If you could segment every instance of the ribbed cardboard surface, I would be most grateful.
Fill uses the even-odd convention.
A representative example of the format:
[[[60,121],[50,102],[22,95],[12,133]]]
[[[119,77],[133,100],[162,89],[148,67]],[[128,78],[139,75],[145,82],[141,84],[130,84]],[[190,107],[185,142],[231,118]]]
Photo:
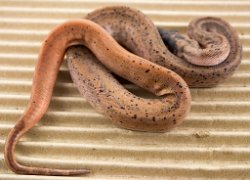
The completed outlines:
[[[219,16],[230,22],[238,31],[243,44],[243,61],[237,72],[224,83],[215,88],[197,89],[192,89],[192,106],[190,114],[184,123],[169,133],[160,134],[135,132],[117,128],[106,118],[95,111],[79,94],[73,85],[65,62],[61,68],[51,104],[48,112],[41,122],[22,138],[17,148],[17,159],[24,164],[38,166],[70,168],[89,167],[93,172],[85,178],[86,179],[186,179],[204,178],[245,179],[250,178],[250,63],[250,1],[245,0],[235,1],[224,0],[214,1],[205,0],[201,1],[139,0],[134,0],[128,3],[117,0],[64,0],[60,1],[52,0],[39,1],[35,0],[0,0],[0,179],[12,180],[17,179],[84,179],[83,177],[55,177],[16,175],[9,170],[4,162],[3,151],[5,139],[10,129],[22,114],[28,102],[30,94],[32,77],[39,48],[44,37],[55,25],[68,19],[84,17],[88,13],[96,8],[111,5],[125,4],[141,10],[152,18],[156,25],[169,29],[175,29],[185,32],[188,22],[198,16]],[[141,94],[141,90],[134,88],[135,93]]]

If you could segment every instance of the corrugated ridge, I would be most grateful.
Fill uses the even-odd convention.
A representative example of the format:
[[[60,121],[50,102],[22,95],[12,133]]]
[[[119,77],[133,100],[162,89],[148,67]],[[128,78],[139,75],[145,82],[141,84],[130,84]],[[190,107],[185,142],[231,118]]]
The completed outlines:
[[[191,90],[193,102],[190,114],[181,126],[170,132],[161,134],[135,132],[118,128],[102,115],[97,113],[79,93],[72,83],[65,61],[61,68],[51,104],[48,112],[40,123],[26,135],[18,145],[17,153],[18,160],[24,163],[38,166],[61,167],[65,168],[76,167],[89,167],[94,171],[86,179],[185,179],[248,179],[250,175],[250,135],[249,131],[250,127],[249,113],[250,107],[250,25],[249,21],[250,15],[250,2],[246,0],[235,1],[223,0],[204,0],[200,1],[180,0],[176,1],[164,0],[136,0],[124,3],[119,0],[63,0],[59,2],[55,0],[40,1],[36,0],[1,0],[0,5],[0,154],[0,179],[82,179],[82,177],[54,177],[15,175],[9,170],[4,162],[3,153],[4,142],[8,132],[25,110],[30,95],[31,83],[38,51],[43,39],[52,27],[66,20],[74,18],[81,18],[93,9],[109,5],[125,4],[140,9],[150,17],[156,25],[168,29],[176,29],[184,33],[189,21],[200,16],[218,16],[230,22],[238,31],[243,44],[243,61],[236,73],[224,83],[214,88],[195,88]],[[128,90],[143,97],[153,96],[133,85],[125,85]]]
[[[57,25],[63,22],[68,19],[59,19],[55,20],[45,19],[39,19],[35,20],[31,19],[21,19],[15,18],[17,19],[9,18],[1,18],[0,21],[0,28],[8,29],[12,29],[16,27],[17,29],[24,30],[32,30],[37,31],[41,30],[44,31],[48,31]],[[184,33],[186,32],[186,28],[189,24],[185,22],[175,22],[173,19],[173,22],[158,21],[154,21],[154,24],[159,27],[166,29],[174,30],[178,30],[180,32]],[[243,22],[241,23],[231,23],[236,29],[239,32],[243,35],[249,35],[249,33],[248,29],[250,28],[250,24],[248,24]],[[4,25],[4,26],[1,25],[5,24]]]
[[[170,11],[172,10],[166,11],[144,10],[143,12],[147,14],[152,20],[163,21],[186,22],[198,16],[210,16],[212,12],[214,17],[215,16],[219,16],[229,21],[236,22],[248,22],[248,18],[250,17],[250,12],[246,12],[242,11],[238,12],[238,11],[233,12],[227,11],[223,12],[205,11],[197,11],[193,12],[187,11]],[[13,8],[9,7],[3,8],[0,7],[0,13],[1,17],[5,18],[5,17],[9,18],[10,17],[14,19],[15,18],[20,18],[20,14],[22,18],[27,18],[31,17],[45,19],[47,18],[47,14],[49,13],[51,17],[49,18],[59,19],[66,18],[64,19],[74,18],[78,18],[86,16],[87,13],[91,11],[91,9],[86,9],[54,8],[49,9],[47,8],[36,8],[32,7],[26,8]],[[15,13],[12,12],[17,12]]]

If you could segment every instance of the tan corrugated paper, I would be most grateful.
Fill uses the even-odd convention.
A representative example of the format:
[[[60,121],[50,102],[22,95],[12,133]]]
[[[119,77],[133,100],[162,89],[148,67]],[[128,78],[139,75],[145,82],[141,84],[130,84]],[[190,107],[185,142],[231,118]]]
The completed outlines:
[[[245,0],[233,1],[225,0],[211,1],[207,0],[195,1],[180,0],[176,1],[166,0],[134,0],[126,4],[130,6],[141,10],[152,18],[156,25],[169,29],[177,29],[184,32],[189,21],[197,16],[219,16],[230,22],[238,31],[243,44],[243,61],[238,71],[226,82],[215,88],[207,89],[192,89],[192,95],[193,99],[191,112],[183,124],[171,132],[162,134],[142,133],[120,129],[115,126],[107,119],[98,113],[81,97],[72,83],[66,65],[62,66],[56,86],[52,102],[46,115],[40,123],[22,138],[17,148],[17,160],[28,165],[65,168],[84,167],[90,168],[93,172],[85,178],[88,179],[192,179],[199,178],[250,179],[250,55],[250,1]],[[0,0],[0,179],[9,180],[34,179],[40,180],[61,179],[86,179],[81,177],[54,177],[17,175],[10,171],[4,162],[3,151],[4,144],[7,134],[24,111],[30,95],[31,82],[38,51],[43,38],[55,25],[68,19],[83,17],[89,12],[96,8],[110,5],[125,4],[117,0],[64,0],[60,1],[54,0],[39,1],[35,0]],[[137,94],[142,90],[135,89]]]

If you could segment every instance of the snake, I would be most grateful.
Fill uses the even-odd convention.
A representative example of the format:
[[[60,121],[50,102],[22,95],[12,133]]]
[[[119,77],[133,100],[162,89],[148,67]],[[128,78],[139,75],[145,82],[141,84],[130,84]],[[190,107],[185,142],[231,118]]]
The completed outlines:
[[[190,110],[191,98],[189,87],[210,87],[218,84],[231,75],[239,65],[241,58],[241,45],[236,31],[226,22],[218,18],[209,17],[197,19],[190,23],[187,36],[174,31],[169,31],[155,27],[151,20],[138,10],[122,6],[114,6],[97,10],[87,15],[86,20],[74,20],[66,22],[54,28],[45,39],[40,51],[33,79],[31,95],[28,106],[22,117],[11,130],[6,140],[4,153],[6,163],[14,173],[24,174],[47,175],[78,175],[90,173],[90,169],[58,169],[28,166],[18,163],[15,157],[15,147],[19,139],[40,120],[46,112],[50,102],[57,75],[65,55],[71,76],[79,91],[90,103],[96,110],[104,114],[116,124],[123,128],[140,131],[155,132],[165,132],[179,125],[185,118]],[[160,97],[159,99],[147,99],[136,96],[124,88],[113,76],[111,72],[116,74],[151,92]],[[73,45],[80,44],[86,47]]]
[[[78,19],[65,22],[55,27],[47,36],[44,41],[40,50],[34,73],[31,91],[31,96],[27,108],[24,113],[11,130],[7,137],[4,150],[5,162],[13,172],[21,174],[48,175],[80,175],[89,173],[91,171],[87,168],[79,169],[56,169],[44,167],[36,167],[24,165],[17,161],[15,157],[15,148],[19,139],[38,122],[42,119],[48,108],[52,95],[59,69],[64,59],[66,50],[66,57],[73,80],[80,91],[85,97],[97,110],[102,112],[116,124],[123,128],[140,131],[155,132],[165,132],[170,130],[183,122],[189,111],[191,106],[191,96],[189,88],[187,84],[183,78],[173,71],[134,54],[130,52],[120,45],[108,32],[95,22],[85,19]],[[145,89],[159,97],[151,99],[139,97],[130,92],[119,83],[110,72],[117,74],[123,78]],[[74,49],[77,47],[70,47],[77,44],[82,44],[90,50],[78,49]]]
[[[88,13],[85,18],[97,23],[103,27],[118,42],[127,49],[135,54],[155,63],[172,70],[181,76],[186,81],[189,86],[198,88],[203,87],[213,87],[223,82],[231,76],[232,76],[239,66],[242,58],[242,46],[237,31],[229,23],[222,19],[217,17],[200,17],[193,20],[189,23],[187,30],[187,35],[174,30],[166,30],[163,28],[157,28],[154,24],[151,19],[139,10],[126,6],[107,6]]]

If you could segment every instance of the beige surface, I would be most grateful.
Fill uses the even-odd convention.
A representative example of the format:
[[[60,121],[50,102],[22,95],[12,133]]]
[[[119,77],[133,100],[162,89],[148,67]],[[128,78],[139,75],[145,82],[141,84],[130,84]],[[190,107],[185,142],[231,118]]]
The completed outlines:
[[[157,25],[169,29],[176,29],[184,31],[188,21],[195,17],[210,15],[222,17],[227,20],[238,29],[242,40],[244,53],[242,63],[235,75],[226,82],[214,89],[192,89],[193,99],[191,113],[183,124],[173,131],[163,134],[141,133],[116,128],[111,122],[101,115],[96,113],[74,88],[65,63],[61,69],[54,95],[49,111],[40,123],[22,139],[18,146],[17,153],[18,160],[25,164],[31,164],[35,166],[60,167],[89,167],[93,171],[86,179],[165,179],[172,178],[176,179],[215,178],[250,179],[250,60],[250,1],[243,0],[239,1],[228,1],[224,0],[214,1],[205,0],[201,1],[187,1],[133,0],[128,5],[140,9],[151,17]],[[120,4],[118,0],[91,1],[69,0],[63,0],[59,3],[55,0],[47,0],[39,2],[35,0],[26,1],[22,0],[0,0],[0,179],[12,180],[17,179],[84,179],[80,177],[67,177],[25,176],[13,174],[4,163],[3,150],[4,142],[8,132],[24,111],[30,95],[31,81],[37,54],[43,38],[53,26],[67,19],[83,17],[86,13],[98,7],[109,5]]]

